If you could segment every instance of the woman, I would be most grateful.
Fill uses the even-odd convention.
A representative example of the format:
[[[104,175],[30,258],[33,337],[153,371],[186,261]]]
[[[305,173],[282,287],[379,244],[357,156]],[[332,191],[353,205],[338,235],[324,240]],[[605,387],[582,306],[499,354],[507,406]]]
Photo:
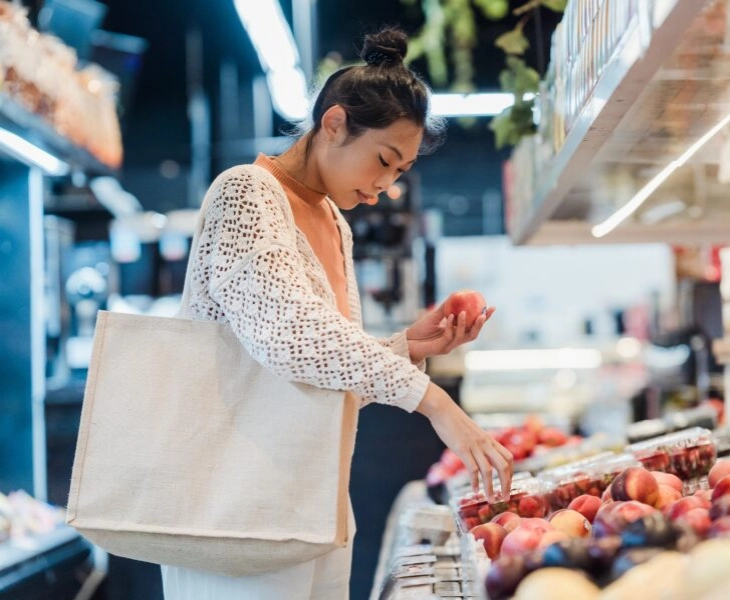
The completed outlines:
[[[212,185],[205,221],[194,262],[189,309],[193,318],[228,322],[251,356],[284,378],[328,389],[351,390],[366,402],[379,402],[426,415],[442,441],[459,455],[469,470],[476,488],[480,477],[491,492],[492,466],[497,470],[504,490],[509,488],[512,472],[512,456],[469,418],[418,366],[426,357],[444,353],[475,338],[494,309],[487,310],[467,332],[465,315],[445,316],[440,307],[418,320],[411,328],[386,340],[376,340],[362,330],[359,299],[353,270],[351,233],[340,212],[364,203],[371,204],[415,163],[419,152],[435,145],[439,132],[428,118],[429,89],[403,62],[408,38],[399,30],[387,29],[366,38],[362,54],[366,64],[342,69],[328,78],[313,106],[313,127],[277,158],[260,155],[252,165],[237,166],[221,174]],[[303,564],[258,576],[232,578],[174,567],[162,567],[166,600],[282,599],[342,600],[347,597],[352,545]]]

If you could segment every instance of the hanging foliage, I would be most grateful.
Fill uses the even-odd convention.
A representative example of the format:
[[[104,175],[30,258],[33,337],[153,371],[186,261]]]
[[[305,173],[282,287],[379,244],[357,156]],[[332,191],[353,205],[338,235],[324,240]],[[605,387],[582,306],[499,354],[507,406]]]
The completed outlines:
[[[493,43],[506,54],[506,67],[498,76],[501,89],[514,95],[513,105],[491,120],[490,127],[495,133],[495,144],[497,148],[515,144],[524,136],[535,132],[533,117],[534,98],[525,99],[525,95],[537,94],[540,77],[539,73],[521,58],[530,47],[529,41],[524,32],[525,24],[543,7],[561,14],[565,9],[568,0],[524,0],[510,11],[510,2],[506,0],[401,0],[402,4],[412,6],[419,2],[424,16],[424,25],[410,41],[407,62],[424,58],[433,85],[462,93],[475,92],[473,56],[478,41],[476,20],[479,13],[489,20],[498,21],[507,17],[510,13],[521,18],[513,29],[499,36]]]

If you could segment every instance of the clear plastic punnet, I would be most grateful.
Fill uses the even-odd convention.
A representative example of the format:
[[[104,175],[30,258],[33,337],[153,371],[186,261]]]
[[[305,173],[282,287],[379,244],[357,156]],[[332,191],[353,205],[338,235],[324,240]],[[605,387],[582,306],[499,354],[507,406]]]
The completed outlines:
[[[453,500],[454,509],[458,517],[457,522],[462,533],[467,532],[475,526],[489,521],[500,513],[507,512],[512,512],[522,517],[544,517],[549,513],[549,507],[545,494],[537,478],[531,477],[513,481],[509,496],[505,497],[496,484],[494,497],[490,499],[482,492],[472,493]]]
[[[619,454],[608,452],[596,456],[544,471],[537,476],[545,492],[551,510],[555,511],[566,507],[577,497],[586,494],[600,497],[617,475],[627,468],[641,465],[632,454],[625,453]]]
[[[696,479],[708,474],[717,457],[716,447],[712,432],[703,428],[695,427],[630,445],[626,448],[644,467],[650,470],[667,472],[673,474],[686,481]]]

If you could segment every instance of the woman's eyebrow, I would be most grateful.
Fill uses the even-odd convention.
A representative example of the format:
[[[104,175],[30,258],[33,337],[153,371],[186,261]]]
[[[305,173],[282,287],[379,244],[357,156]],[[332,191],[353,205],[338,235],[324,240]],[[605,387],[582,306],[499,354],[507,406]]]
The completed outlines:
[[[397,155],[400,160],[404,160],[402,152],[395,146],[389,144],[385,144],[385,146],[391,150]],[[411,164],[415,163],[417,159],[417,157],[408,162]]]

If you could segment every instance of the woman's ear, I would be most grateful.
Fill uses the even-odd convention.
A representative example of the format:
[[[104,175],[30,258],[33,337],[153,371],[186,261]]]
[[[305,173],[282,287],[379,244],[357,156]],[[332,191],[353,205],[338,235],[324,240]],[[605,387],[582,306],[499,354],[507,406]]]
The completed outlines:
[[[347,115],[344,109],[339,105],[334,105],[325,111],[322,117],[322,125],[321,129],[327,142],[341,142],[345,140],[347,136]]]

